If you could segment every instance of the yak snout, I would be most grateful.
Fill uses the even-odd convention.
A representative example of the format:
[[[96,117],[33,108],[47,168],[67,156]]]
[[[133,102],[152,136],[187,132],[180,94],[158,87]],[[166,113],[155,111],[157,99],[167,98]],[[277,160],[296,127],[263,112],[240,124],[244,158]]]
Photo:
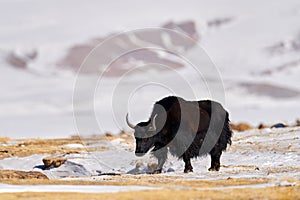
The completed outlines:
[[[136,138],[136,146],[135,155],[139,157],[143,156],[154,146],[153,139],[151,138]]]
[[[135,155],[138,157],[141,157],[145,155],[147,153],[143,153],[135,151]]]

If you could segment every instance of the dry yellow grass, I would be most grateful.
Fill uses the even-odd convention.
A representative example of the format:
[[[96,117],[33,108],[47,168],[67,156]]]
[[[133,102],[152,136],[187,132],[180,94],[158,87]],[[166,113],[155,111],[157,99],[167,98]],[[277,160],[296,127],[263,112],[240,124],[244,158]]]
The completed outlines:
[[[37,193],[33,192],[17,193],[4,193],[0,194],[0,199],[49,199],[62,199],[62,200],[74,198],[79,200],[84,199],[165,199],[244,199],[300,199],[300,182],[296,180],[287,180],[296,183],[296,186],[284,187],[250,188],[220,189],[220,187],[243,186],[267,183],[273,182],[272,180],[266,179],[237,179],[215,180],[183,180],[176,176],[136,175],[126,175],[124,176],[107,176],[105,180],[98,181],[68,180],[26,179],[11,179],[1,180],[2,183],[11,184],[54,185],[115,185],[119,186],[130,185],[137,185],[157,187],[160,188],[158,190],[144,191],[132,191],[116,193],[100,193],[96,194],[86,193]]]
[[[11,140],[10,138],[6,137],[0,137],[0,143],[6,143]]]
[[[49,155],[64,154],[79,153],[82,151],[87,151],[85,147],[85,141],[95,141],[100,140],[106,138],[102,136],[94,137],[82,139],[78,137],[65,138],[59,139],[34,139],[18,140],[14,140],[4,139],[0,140],[0,143],[5,144],[9,141],[13,142],[13,144],[7,145],[0,145],[0,160],[5,158],[14,156],[21,157],[29,156],[35,154],[51,154]],[[83,144],[83,148],[70,148],[63,146],[67,144]],[[106,147],[97,147],[93,148],[89,148],[88,151],[96,151],[106,150]]]
[[[121,176],[106,176],[102,179],[86,180],[81,179],[63,180],[36,179],[30,177],[26,178],[21,178],[15,177],[8,179],[1,178],[0,181],[2,183],[18,185],[28,184],[33,185],[54,185],[52,184],[61,185],[116,185],[120,186],[125,185],[150,186],[154,187],[159,186],[170,188],[178,186],[193,187],[211,187],[232,186],[249,185],[267,183],[271,180],[267,179],[236,179],[228,178],[230,179],[210,180],[184,180],[179,176],[171,176],[149,175],[123,175]],[[15,173],[15,171],[11,170],[2,170],[0,173]]]
[[[31,180],[35,181],[37,179],[46,179],[48,180],[47,176],[40,172],[27,172],[15,170],[0,170],[0,180],[1,182],[5,182],[5,180],[14,180],[18,182],[19,180],[20,179],[27,180],[28,183],[28,179]]]
[[[130,192],[110,193],[101,193],[97,194],[85,193],[36,193],[32,192],[20,193],[6,193],[0,194],[0,199],[9,199],[13,200],[18,199],[41,199],[39,200],[58,199],[62,200],[71,199],[81,200],[92,199],[104,199],[108,200],[113,199],[120,199],[124,200],[139,199],[150,200],[157,199],[155,200],[166,199],[176,199],[180,200],[185,199],[248,199],[291,199],[295,200],[300,199],[300,187],[270,187],[272,188],[252,189],[239,189],[217,190],[204,190],[198,191],[194,189],[190,189],[168,190],[168,189],[153,191],[134,191]]]

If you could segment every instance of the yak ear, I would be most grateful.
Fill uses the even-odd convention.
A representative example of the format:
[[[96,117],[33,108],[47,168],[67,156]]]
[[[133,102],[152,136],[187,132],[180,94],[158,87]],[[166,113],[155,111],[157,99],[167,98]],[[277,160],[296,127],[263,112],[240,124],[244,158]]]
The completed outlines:
[[[157,115],[156,113],[151,121],[151,125],[148,130],[149,131],[156,131],[156,119]]]

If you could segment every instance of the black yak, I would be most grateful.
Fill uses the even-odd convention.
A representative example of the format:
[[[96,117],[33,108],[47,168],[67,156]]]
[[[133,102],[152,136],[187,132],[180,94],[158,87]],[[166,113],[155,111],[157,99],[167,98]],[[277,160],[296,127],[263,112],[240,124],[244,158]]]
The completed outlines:
[[[220,167],[220,159],[222,152],[227,149],[227,144],[231,145],[231,140],[232,132],[229,126],[229,116],[227,111],[219,103],[210,100],[194,101],[187,101],[182,98],[173,96],[169,96],[155,103],[150,119],[146,122],[141,122],[136,125],[131,124],[128,119],[128,113],[126,119],[128,126],[134,129],[134,134],[136,141],[136,148],[135,152],[136,156],[142,156],[147,153],[150,149],[153,154],[158,160],[157,169],[152,173],[161,173],[164,164],[167,158],[168,150],[173,155],[183,160],[185,164],[184,172],[186,173],[194,171],[189,159],[204,155],[209,153],[211,157],[211,166],[208,171],[219,171]]]

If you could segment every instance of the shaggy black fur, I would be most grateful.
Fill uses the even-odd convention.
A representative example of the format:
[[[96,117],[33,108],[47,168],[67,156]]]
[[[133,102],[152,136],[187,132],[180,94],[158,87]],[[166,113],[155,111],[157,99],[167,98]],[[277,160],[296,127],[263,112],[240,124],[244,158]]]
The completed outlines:
[[[163,99],[155,103],[150,119],[146,122],[141,122],[135,127],[136,149],[136,155],[141,156],[148,152],[153,147],[152,153],[158,160],[158,166],[154,173],[161,173],[164,164],[167,158],[168,149],[171,154],[181,159],[185,162],[185,166],[184,173],[192,172],[193,168],[189,159],[205,155],[209,153],[211,156],[211,164],[210,171],[218,171],[220,168],[220,159],[222,152],[226,150],[227,144],[231,145],[232,132],[229,126],[229,116],[227,111],[218,103],[210,100],[196,101],[187,101],[179,97],[171,96]],[[155,124],[157,128],[155,132],[151,131],[150,129],[153,125],[153,119],[156,114]]]

